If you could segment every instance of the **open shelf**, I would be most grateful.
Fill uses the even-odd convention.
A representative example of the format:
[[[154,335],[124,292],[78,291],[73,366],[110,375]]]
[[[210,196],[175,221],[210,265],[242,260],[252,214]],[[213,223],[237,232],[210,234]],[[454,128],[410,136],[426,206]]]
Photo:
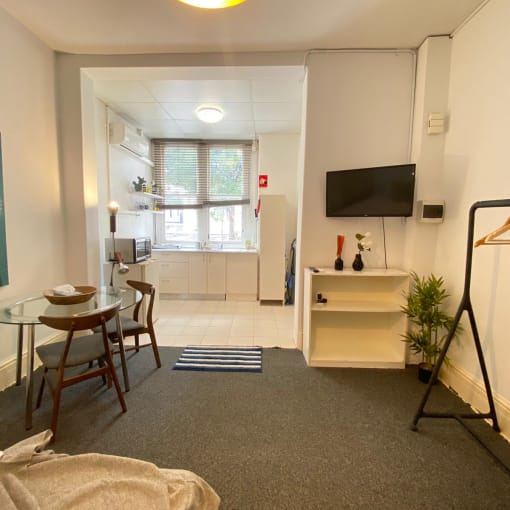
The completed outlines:
[[[359,300],[361,301],[329,301],[326,303],[316,303],[311,306],[311,310],[314,312],[371,312],[375,313],[379,312],[384,313],[401,312],[400,304],[395,302],[389,301],[386,302],[382,301]]]
[[[149,209],[139,209],[141,210],[125,211],[119,211],[118,214],[121,215],[132,215],[137,216],[149,214],[162,214],[165,212],[163,211],[156,211]]]
[[[409,276],[406,272],[394,269],[372,269],[359,272],[322,269],[317,273],[306,268],[304,287],[305,296],[304,319],[304,354],[308,365],[330,367],[401,368],[405,367],[405,344],[402,340],[402,335],[405,331],[407,320],[400,307],[404,304],[404,292],[408,290]],[[317,303],[317,294],[327,299],[327,303]]]
[[[163,199],[163,197],[157,194],[141,191],[133,191],[132,193],[135,195],[137,195],[149,198],[156,199]]]

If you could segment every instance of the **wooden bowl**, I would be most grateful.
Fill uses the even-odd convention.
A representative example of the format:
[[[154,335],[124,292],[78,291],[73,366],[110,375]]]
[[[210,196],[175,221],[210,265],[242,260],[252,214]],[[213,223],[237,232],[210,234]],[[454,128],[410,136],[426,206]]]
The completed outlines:
[[[56,295],[52,289],[43,290],[43,294],[50,303],[55,304],[60,304],[65,305],[76,304],[85,302],[89,300],[94,296],[96,292],[96,288],[92,286],[75,286],[75,290],[80,294],[66,295]]]

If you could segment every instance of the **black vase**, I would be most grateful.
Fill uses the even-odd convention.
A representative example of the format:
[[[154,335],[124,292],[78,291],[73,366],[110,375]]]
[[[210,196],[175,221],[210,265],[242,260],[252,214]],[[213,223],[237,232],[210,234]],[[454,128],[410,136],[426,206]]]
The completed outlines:
[[[343,260],[340,258],[342,257],[337,257],[334,264],[334,269],[338,271],[344,270],[343,269]]]
[[[355,255],[355,258],[352,264],[352,266],[353,270],[357,271],[361,271],[364,267],[364,264],[362,260],[361,255],[360,253],[359,253]]]

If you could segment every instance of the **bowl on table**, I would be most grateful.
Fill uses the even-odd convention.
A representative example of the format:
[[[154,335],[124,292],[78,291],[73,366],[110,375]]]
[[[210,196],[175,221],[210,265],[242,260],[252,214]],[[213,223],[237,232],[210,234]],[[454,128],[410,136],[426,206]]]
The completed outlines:
[[[92,286],[74,286],[76,293],[65,295],[56,294],[53,289],[47,289],[42,293],[48,301],[53,304],[61,304],[65,305],[76,304],[85,302],[89,300],[94,296],[96,292],[96,288]]]

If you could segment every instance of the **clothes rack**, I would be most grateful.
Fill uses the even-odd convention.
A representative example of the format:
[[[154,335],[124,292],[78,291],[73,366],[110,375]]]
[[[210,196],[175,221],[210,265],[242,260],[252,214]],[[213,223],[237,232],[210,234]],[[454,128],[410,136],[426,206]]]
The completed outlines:
[[[477,326],[471,301],[470,292],[474,239],[475,214],[478,209],[489,208],[510,207],[510,199],[477,201],[470,207],[469,216],[465,276],[463,294],[452,324],[439,355],[424,395],[411,424],[411,430],[417,430],[418,421],[422,418],[453,418],[463,425],[490,453],[494,455],[474,434],[464,423],[463,419],[487,419],[492,420],[492,427],[496,432],[500,432],[491,388]],[[459,414],[439,412],[428,412],[424,410],[434,384],[437,380],[440,369],[444,361],[462,315],[465,310],[468,314],[471,328],[484,383],[490,412],[481,413],[475,412]],[[510,244],[510,239],[495,239],[500,235],[510,229],[510,221],[508,220],[503,226],[480,239],[474,245],[479,246],[483,244]],[[496,459],[507,468],[500,459]]]

